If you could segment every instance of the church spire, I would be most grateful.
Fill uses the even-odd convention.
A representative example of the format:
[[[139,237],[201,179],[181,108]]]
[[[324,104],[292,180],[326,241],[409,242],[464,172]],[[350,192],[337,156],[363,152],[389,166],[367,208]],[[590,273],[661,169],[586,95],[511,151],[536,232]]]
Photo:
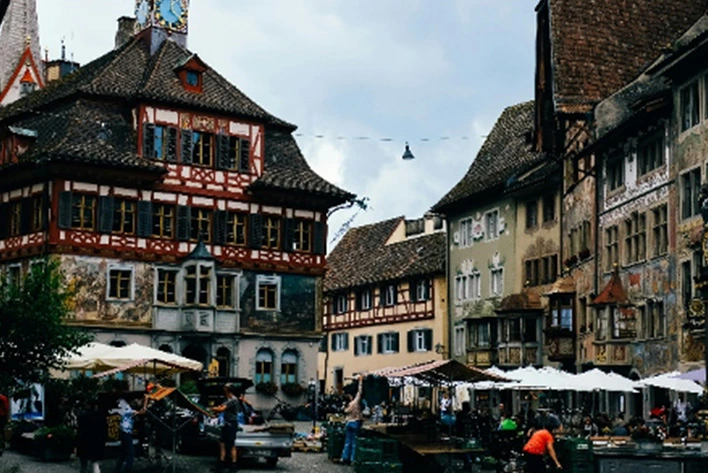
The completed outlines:
[[[0,81],[0,105],[5,105],[17,99],[35,88],[43,87],[43,67],[41,56],[36,0],[10,0],[8,8],[0,26]],[[34,85],[28,86],[30,79]]]

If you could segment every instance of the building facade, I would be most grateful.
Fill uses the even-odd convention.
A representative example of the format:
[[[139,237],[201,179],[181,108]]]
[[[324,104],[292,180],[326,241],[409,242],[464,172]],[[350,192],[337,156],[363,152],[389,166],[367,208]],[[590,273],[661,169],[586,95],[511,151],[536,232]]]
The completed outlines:
[[[174,19],[159,16],[160,2],[139,2],[133,35],[110,52],[43,89],[0,109],[0,199],[0,259],[9,278],[21,275],[36,258],[47,255],[59,259],[72,293],[72,323],[94,333],[97,341],[117,345],[134,342],[187,356],[206,364],[218,360],[220,374],[247,377],[262,385],[306,384],[317,377],[317,353],[322,331],[321,291],[326,262],[327,210],[354,197],[317,176],[308,166],[292,135],[296,127],[268,113],[186,48],[189,3],[183,1]]]
[[[531,249],[540,221],[529,222],[529,231],[519,225],[525,225],[527,203],[528,215],[532,219],[531,198],[526,198],[525,183],[543,162],[542,156],[532,151],[533,102],[525,102],[504,110],[464,177],[433,207],[433,211],[444,214],[448,224],[448,274],[449,284],[448,303],[453,344],[452,356],[459,361],[485,367],[493,365],[514,366],[541,363],[540,301],[535,295],[531,296],[534,301],[528,308],[523,303],[523,269],[516,244],[521,238],[523,253],[530,262],[536,258],[542,267],[547,248]],[[541,219],[541,205],[535,208],[537,218]],[[519,224],[520,211],[524,216]]]
[[[392,367],[397,367],[443,358],[449,349],[447,322],[445,263],[445,229],[443,220],[431,215],[410,221],[400,217],[349,230],[329,256],[324,288],[325,303],[323,328],[326,334],[321,355],[324,377],[323,381],[326,392],[339,392],[357,373]]]

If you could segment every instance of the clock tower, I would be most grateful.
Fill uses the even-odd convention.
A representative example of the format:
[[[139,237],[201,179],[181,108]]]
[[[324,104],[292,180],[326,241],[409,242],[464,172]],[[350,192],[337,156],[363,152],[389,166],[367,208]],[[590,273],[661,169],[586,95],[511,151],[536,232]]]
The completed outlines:
[[[135,0],[135,34],[145,35],[149,41],[151,53],[155,53],[164,40],[171,40],[185,48],[187,47],[189,0]]]

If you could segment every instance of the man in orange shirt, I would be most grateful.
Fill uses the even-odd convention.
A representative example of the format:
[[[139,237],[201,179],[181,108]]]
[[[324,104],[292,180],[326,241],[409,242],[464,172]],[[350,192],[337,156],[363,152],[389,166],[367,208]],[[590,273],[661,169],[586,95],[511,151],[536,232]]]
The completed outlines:
[[[549,430],[545,429],[539,429],[534,431],[523,450],[525,454],[526,464],[526,473],[545,473],[546,469],[545,467],[544,456],[547,451],[558,469],[562,469],[553,446],[554,440],[553,436]]]

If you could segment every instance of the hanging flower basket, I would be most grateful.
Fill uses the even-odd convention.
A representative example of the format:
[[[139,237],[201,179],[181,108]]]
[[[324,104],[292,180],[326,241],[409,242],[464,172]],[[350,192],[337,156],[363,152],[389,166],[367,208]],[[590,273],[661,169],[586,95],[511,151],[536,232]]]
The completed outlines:
[[[278,387],[275,383],[271,382],[263,382],[256,384],[255,388],[258,393],[269,395],[273,395],[278,392]]]
[[[292,397],[298,397],[302,395],[306,390],[306,388],[300,384],[296,383],[286,383],[281,385],[281,391],[286,395]]]

